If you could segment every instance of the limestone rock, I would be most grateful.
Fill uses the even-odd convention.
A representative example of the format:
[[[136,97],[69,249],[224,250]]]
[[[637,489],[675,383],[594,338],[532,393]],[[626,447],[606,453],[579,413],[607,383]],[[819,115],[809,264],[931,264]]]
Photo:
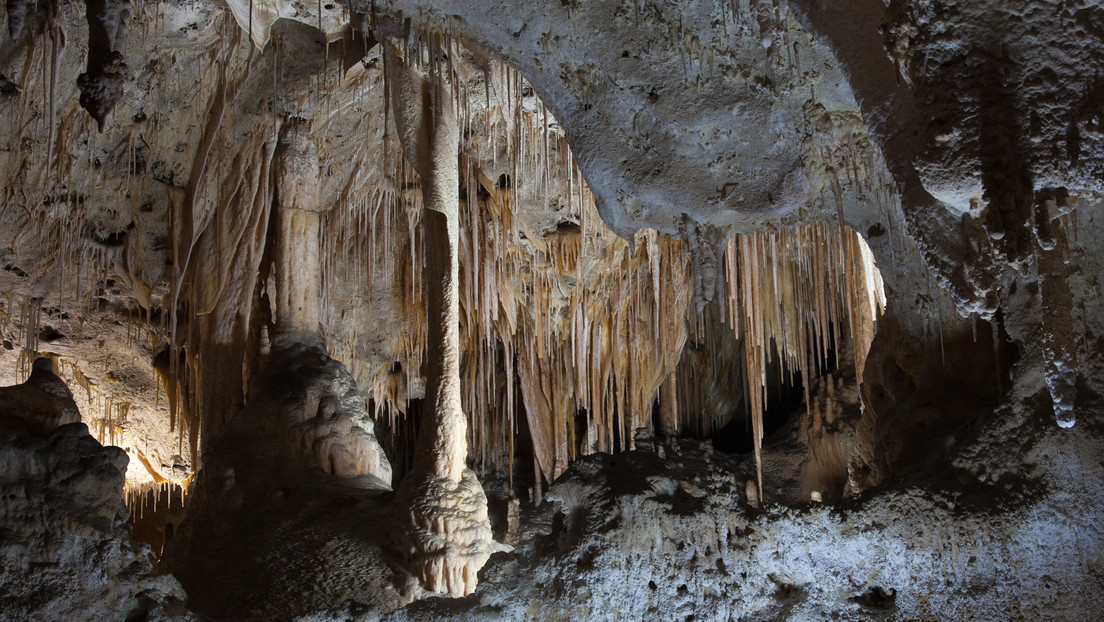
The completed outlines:
[[[455,596],[466,596],[474,591],[478,582],[477,575],[492,553],[511,550],[510,546],[495,542],[488,520],[486,496],[474,472],[465,470],[459,482],[418,470],[407,475],[395,499],[396,524],[394,528],[400,551],[408,561],[413,571],[430,591]]]
[[[59,394],[65,385],[49,371],[49,360],[39,359],[27,384],[0,389],[0,585],[0,618],[50,620],[107,619],[194,620],[184,606],[185,594],[173,576],[156,573],[150,548],[132,539],[122,495],[128,458],[120,448],[100,446],[80,421],[71,397]]]

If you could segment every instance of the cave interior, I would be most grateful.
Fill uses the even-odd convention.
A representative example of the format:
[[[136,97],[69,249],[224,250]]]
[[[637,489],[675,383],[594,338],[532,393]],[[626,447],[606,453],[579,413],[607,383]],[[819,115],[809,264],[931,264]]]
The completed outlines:
[[[1104,204],[1104,7],[1096,0],[482,0],[85,0],[5,0],[0,72],[0,620],[940,620],[1097,620],[1104,616],[1104,386],[1104,243],[1094,221]]]

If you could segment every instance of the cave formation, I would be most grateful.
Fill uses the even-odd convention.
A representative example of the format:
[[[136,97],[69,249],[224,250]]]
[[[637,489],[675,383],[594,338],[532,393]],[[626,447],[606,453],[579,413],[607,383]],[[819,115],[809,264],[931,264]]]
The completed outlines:
[[[1104,406],[1099,341],[1104,325],[1097,282],[1104,243],[1094,219],[1104,203],[1104,9],[1094,0],[899,0],[367,1],[7,2],[0,56],[0,166],[5,173],[0,220],[0,620],[747,619],[1099,619],[1104,611]]]

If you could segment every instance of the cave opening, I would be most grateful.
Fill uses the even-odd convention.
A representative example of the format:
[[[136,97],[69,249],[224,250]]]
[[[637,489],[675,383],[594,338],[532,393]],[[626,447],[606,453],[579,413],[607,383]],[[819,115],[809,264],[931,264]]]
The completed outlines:
[[[798,369],[789,374],[781,372],[776,341],[772,339],[771,346],[775,353],[767,368],[768,385],[765,390],[766,404],[763,413],[763,439],[767,440],[789,423],[807,407],[806,400],[808,393],[803,373]],[[749,405],[744,401],[728,422],[713,431],[708,438],[717,450],[733,454],[748,454],[755,448]],[[838,359],[834,335],[829,335],[829,348],[813,368],[822,376],[838,372]],[[810,357],[818,357],[816,353],[809,352]]]

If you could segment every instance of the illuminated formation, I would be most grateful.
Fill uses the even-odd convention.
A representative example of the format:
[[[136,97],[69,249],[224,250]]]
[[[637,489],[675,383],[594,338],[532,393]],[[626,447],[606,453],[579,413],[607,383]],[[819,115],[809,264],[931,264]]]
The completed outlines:
[[[461,400],[461,357],[459,327],[459,198],[457,99],[449,64],[438,61],[437,55],[451,56],[455,51],[450,45],[433,42],[429,50],[428,77],[419,76],[413,60],[399,57],[396,51],[385,52],[392,83],[391,102],[404,151],[421,180],[425,250],[426,317],[428,322],[426,345],[426,386],[427,406],[415,452],[413,468],[398,488],[399,536],[417,574],[429,590],[460,596],[473,592],[477,583],[476,573],[498,547],[493,541],[487,511],[487,498],[474,472],[467,467],[467,422]]]
[[[1103,608],[1104,437],[1100,351],[1104,241],[1096,219],[1104,200],[1104,9],[1094,0],[897,0],[830,3],[807,0],[482,0],[235,0],[145,3],[7,0],[0,54],[0,546],[0,619],[319,620],[386,619],[1100,619]]]

